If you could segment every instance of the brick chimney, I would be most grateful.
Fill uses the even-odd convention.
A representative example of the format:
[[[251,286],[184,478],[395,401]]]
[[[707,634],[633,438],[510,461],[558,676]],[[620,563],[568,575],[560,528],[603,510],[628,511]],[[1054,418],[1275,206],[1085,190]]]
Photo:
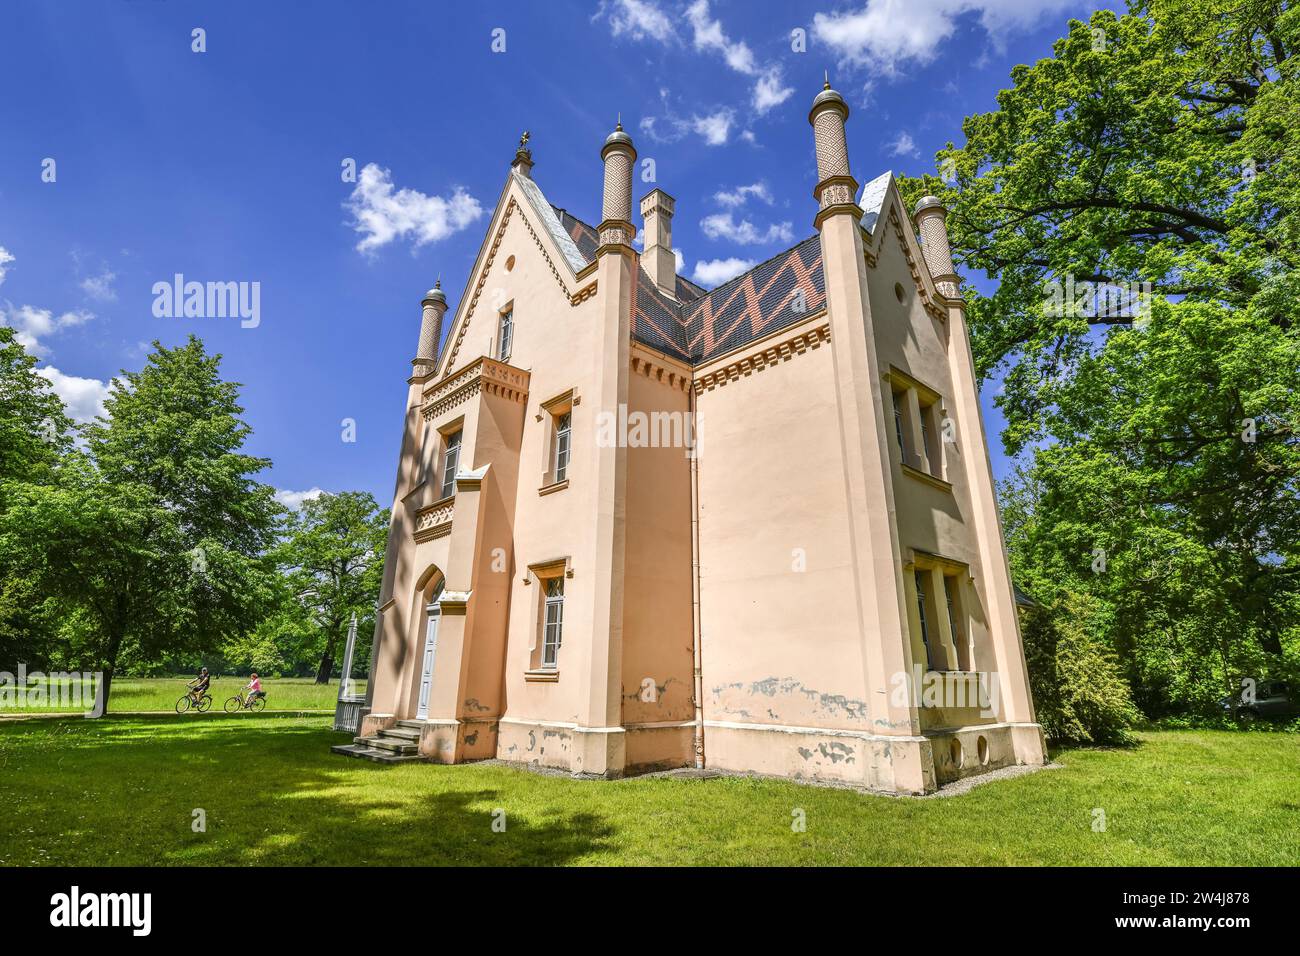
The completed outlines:
[[[676,260],[671,241],[671,223],[676,201],[663,190],[655,188],[640,201],[640,208],[644,221],[645,248],[641,258],[641,264],[650,278],[664,294],[676,301]]]

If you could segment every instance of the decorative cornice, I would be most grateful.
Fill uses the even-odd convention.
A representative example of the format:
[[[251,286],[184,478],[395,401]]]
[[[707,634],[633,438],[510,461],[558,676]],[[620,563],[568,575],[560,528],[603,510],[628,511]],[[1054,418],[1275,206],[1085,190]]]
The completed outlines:
[[[593,280],[592,282],[580,289],[570,297],[570,304],[575,306],[595,295],[597,290],[597,282]]]
[[[633,374],[638,374],[673,389],[685,392],[691,384],[692,376],[689,371],[685,372],[664,362],[656,361],[653,357],[633,353],[630,360],[630,368]]]
[[[745,356],[696,378],[694,384],[696,394],[722,386],[740,378],[768,368],[819,347],[830,340],[830,325],[826,323],[773,343],[760,351]]]
[[[518,403],[526,402],[530,377],[530,373],[485,356],[480,356],[468,365],[425,390],[422,412],[425,421],[436,418],[482,391],[501,396]]]

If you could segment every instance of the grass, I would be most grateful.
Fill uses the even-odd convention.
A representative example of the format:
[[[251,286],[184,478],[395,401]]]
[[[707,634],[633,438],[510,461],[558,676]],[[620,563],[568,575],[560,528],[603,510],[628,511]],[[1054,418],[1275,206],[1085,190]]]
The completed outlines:
[[[1300,863],[1300,737],[1193,730],[1144,733],[1136,748],[1067,750],[1055,757],[1063,768],[987,783],[957,797],[902,799],[755,778],[579,780],[489,764],[384,766],[332,755],[328,747],[347,738],[330,730],[327,718],[262,715],[0,720],[0,865],[414,864],[909,864],[1256,865]],[[192,830],[194,809],[206,811],[206,833]],[[1094,808],[1105,810],[1106,832],[1093,832]],[[795,809],[805,811],[807,832],[792,832]],[[506,832],[492,831],[496,810],[505,810]]]
[[[173,712],[177,699],[185,693],[185,685],[194,675],[158,678],[117,678],[113,682],[110,694],[109,711],[119,713],[163,711]],[[268,694],[268,709],[285,711],[318,710],[333,710],[338,694],[338,681],[325,685],[315,685],[313,678],[263,678],[263,688]],[[15,714],[35,712],[77,712],[87,709],[94,700],[93,681],[61,682],[61,690],[47,677],[39,681],[29,680],[29,690],[41,685],[45,698],[33,706],[30,695],[22,706],[0,694],[0,714]],[[209,693],[213,699],[213,710],[220,710],[225,700],[234,695],[249,682],[247,676],[239,677],[213,677]],[[354,681],[357,693],[365,693],[365,680]]]

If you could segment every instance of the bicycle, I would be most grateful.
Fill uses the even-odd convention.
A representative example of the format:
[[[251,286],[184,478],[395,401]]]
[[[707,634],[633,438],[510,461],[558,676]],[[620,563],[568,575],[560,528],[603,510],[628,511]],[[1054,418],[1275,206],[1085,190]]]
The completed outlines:
[[[246,699],[243,689],[238,694],[227,699],[224,705],[225,712],[231,714],[247,710],[254,712],[261,712],[266,706],[266,694]]]
[[[175,709],[178,714],[183,714],[192,708],[201,713],[206,712],[212,705],[212,697],[205,692],[199,697],[195,697],[194,692],[188,692],[176,701]]]

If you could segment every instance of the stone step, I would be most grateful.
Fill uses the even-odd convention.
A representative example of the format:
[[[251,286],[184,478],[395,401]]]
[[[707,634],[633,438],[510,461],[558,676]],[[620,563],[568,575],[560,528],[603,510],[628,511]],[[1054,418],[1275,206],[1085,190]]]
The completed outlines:
[[[405,727],[394,727],[381,732],[379,735],[391,738],[399,738],[418,743],[421,735],[421,731],[417,729]]]
[[[381,736],[368,738],[369,747],[403,755],[411,755],[417,753],[418,747],[415,743],[399,739],[394,740]]]
[[[385,731],[376,735],[366,736],[357,736],[353,737],[353,743],[360,746],[374,747],[382,743],[391,747],[408,746],[418,746],[418,741],[404,738],[392,737]]]
[[[421,731],[425,725],[425,722],[421,720],[409,720],[405,719],[396,721],[396,728],[410,729],[417,731]]]
[[[331,746],[331,752],[337,754],[384,764],[420,761],[425,759],[417,754],[405,755],[376,749],[360,744],[346,744]]]

